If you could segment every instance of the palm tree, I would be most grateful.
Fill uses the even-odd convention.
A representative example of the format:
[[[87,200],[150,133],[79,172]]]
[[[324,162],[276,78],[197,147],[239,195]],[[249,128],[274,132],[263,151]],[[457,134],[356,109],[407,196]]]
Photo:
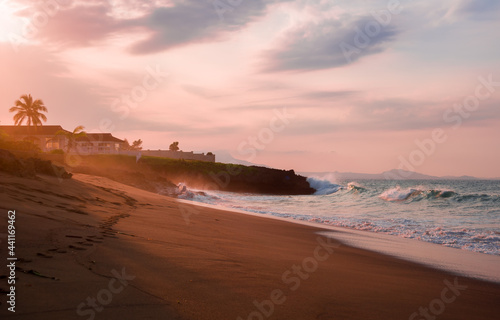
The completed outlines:
[[[47,120],[46,116],[41,112],[48,112],[42,100],[39,99],[33,100],[31,94],[24,94],[19,99],[15,101],[15,105],[9,109],[9,112],[16,112],[13,118],[15,122],[15,125],[20,125],[26,120],[28,128],[28,133],[29,133],[31,125],[35,126],[35,132],[38,125],[42,126],[42,119],[45,123]]]
[[[61,135],[66,137],[67,139],[67,152],[68,152],[74,147],[75,141],[79,138],[84,137],[86,136],[86,132],[82,130],[84,130],[84,126],[79,125],[72,132],[64,131],[66,130],[61,130],[56,133],[56,135]]]

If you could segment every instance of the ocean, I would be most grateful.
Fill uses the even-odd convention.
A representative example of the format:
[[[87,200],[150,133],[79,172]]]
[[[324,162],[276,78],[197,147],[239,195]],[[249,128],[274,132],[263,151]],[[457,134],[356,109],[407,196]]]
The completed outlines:
[[[215,191],[192,192],[188,188],[179,198],[199,202],[229,209],[235,209],[259,214],[315,223],[322,225],[341,227],[413,239],[485,254],[500,256],[500,180],[410,180],[400,181],[378,180],[340,181],[335,182],[313,178],[308,178],[310,185],[317,190],[316,194],[304,196],[278,196],[247,194]]]

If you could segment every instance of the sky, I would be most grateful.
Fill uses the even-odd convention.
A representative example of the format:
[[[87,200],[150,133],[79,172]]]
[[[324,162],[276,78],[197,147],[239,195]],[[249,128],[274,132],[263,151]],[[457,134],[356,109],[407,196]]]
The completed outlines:
[[[223,161],[228,154],[237,159],[300,172],[322,172],[327,171],[377,173],[393,169],[404,169],[432,175],[471,175],[481,177],[500,177],[500,40],[500,0],[399,1],[395,0],[205,0],[88,0],[0,1],[0,124],[12,125],[12,115],[8,110],[21,95],[29,93],[35,98],[42,99],[49,110],[47,125],[61,125],[68,131],[82,124],[88,132],[111,132],[114,136],[131,141],[142,138],[144,149],[166,149],[175,140],[183,151],[213,152]]]

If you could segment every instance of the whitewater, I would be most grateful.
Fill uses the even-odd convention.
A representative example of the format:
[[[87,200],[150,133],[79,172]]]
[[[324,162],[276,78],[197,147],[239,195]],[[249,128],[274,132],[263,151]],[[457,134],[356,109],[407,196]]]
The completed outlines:
[[[310,222],[328,226],[341,227],[413,239],[485,254],[500,256],[500,181],[484,180],[431,180],[427,181],[419,180],[396,181],[382,180],[339,181],[335,182],[308,177],[309,184],[318,191],[313,195],[301,196],[280,196],[244,194],[216,191],[197,192],[186,188],[179,197],[184,199],[231,209],[241,210],[258,214]]]

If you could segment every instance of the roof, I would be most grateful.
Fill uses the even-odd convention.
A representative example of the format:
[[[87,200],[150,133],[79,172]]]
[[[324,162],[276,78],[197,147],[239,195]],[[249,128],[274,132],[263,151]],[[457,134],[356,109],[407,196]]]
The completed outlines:
[[[28,134],[28,126],[2,125],[0,125],[0,130],[4,132],[10,136],[14,136],[18,135],[25,136],[29,135],[34,136],[41,135],[54,136],[59,131],[64,131],[69,133],[69,131],[65,130],[59,125],[52,125],[38,126],[35,131],[35,127],[31,127]],[[115,137],[110,133],[87,133],[86,136],[75,139],[78,141],[101,142],[110,142],[122,143],[126,142]]]
[[[84,141],[93,142],[112,142],[123,143],[126,141],[117,138],[111,135],[113,134],[110,133],[87,133],[86,136],[77,138],[76,141],[81,142],[86,142]]]
[[[4,125],[0,125],[0,130],[11,136],[20,135],[30,135],[34,136],[39,135],[48,135],[53,136],[59,131],[66,131],[59,125],[44,125],[35,127],[31,126],[28,131],[28,126]]]

